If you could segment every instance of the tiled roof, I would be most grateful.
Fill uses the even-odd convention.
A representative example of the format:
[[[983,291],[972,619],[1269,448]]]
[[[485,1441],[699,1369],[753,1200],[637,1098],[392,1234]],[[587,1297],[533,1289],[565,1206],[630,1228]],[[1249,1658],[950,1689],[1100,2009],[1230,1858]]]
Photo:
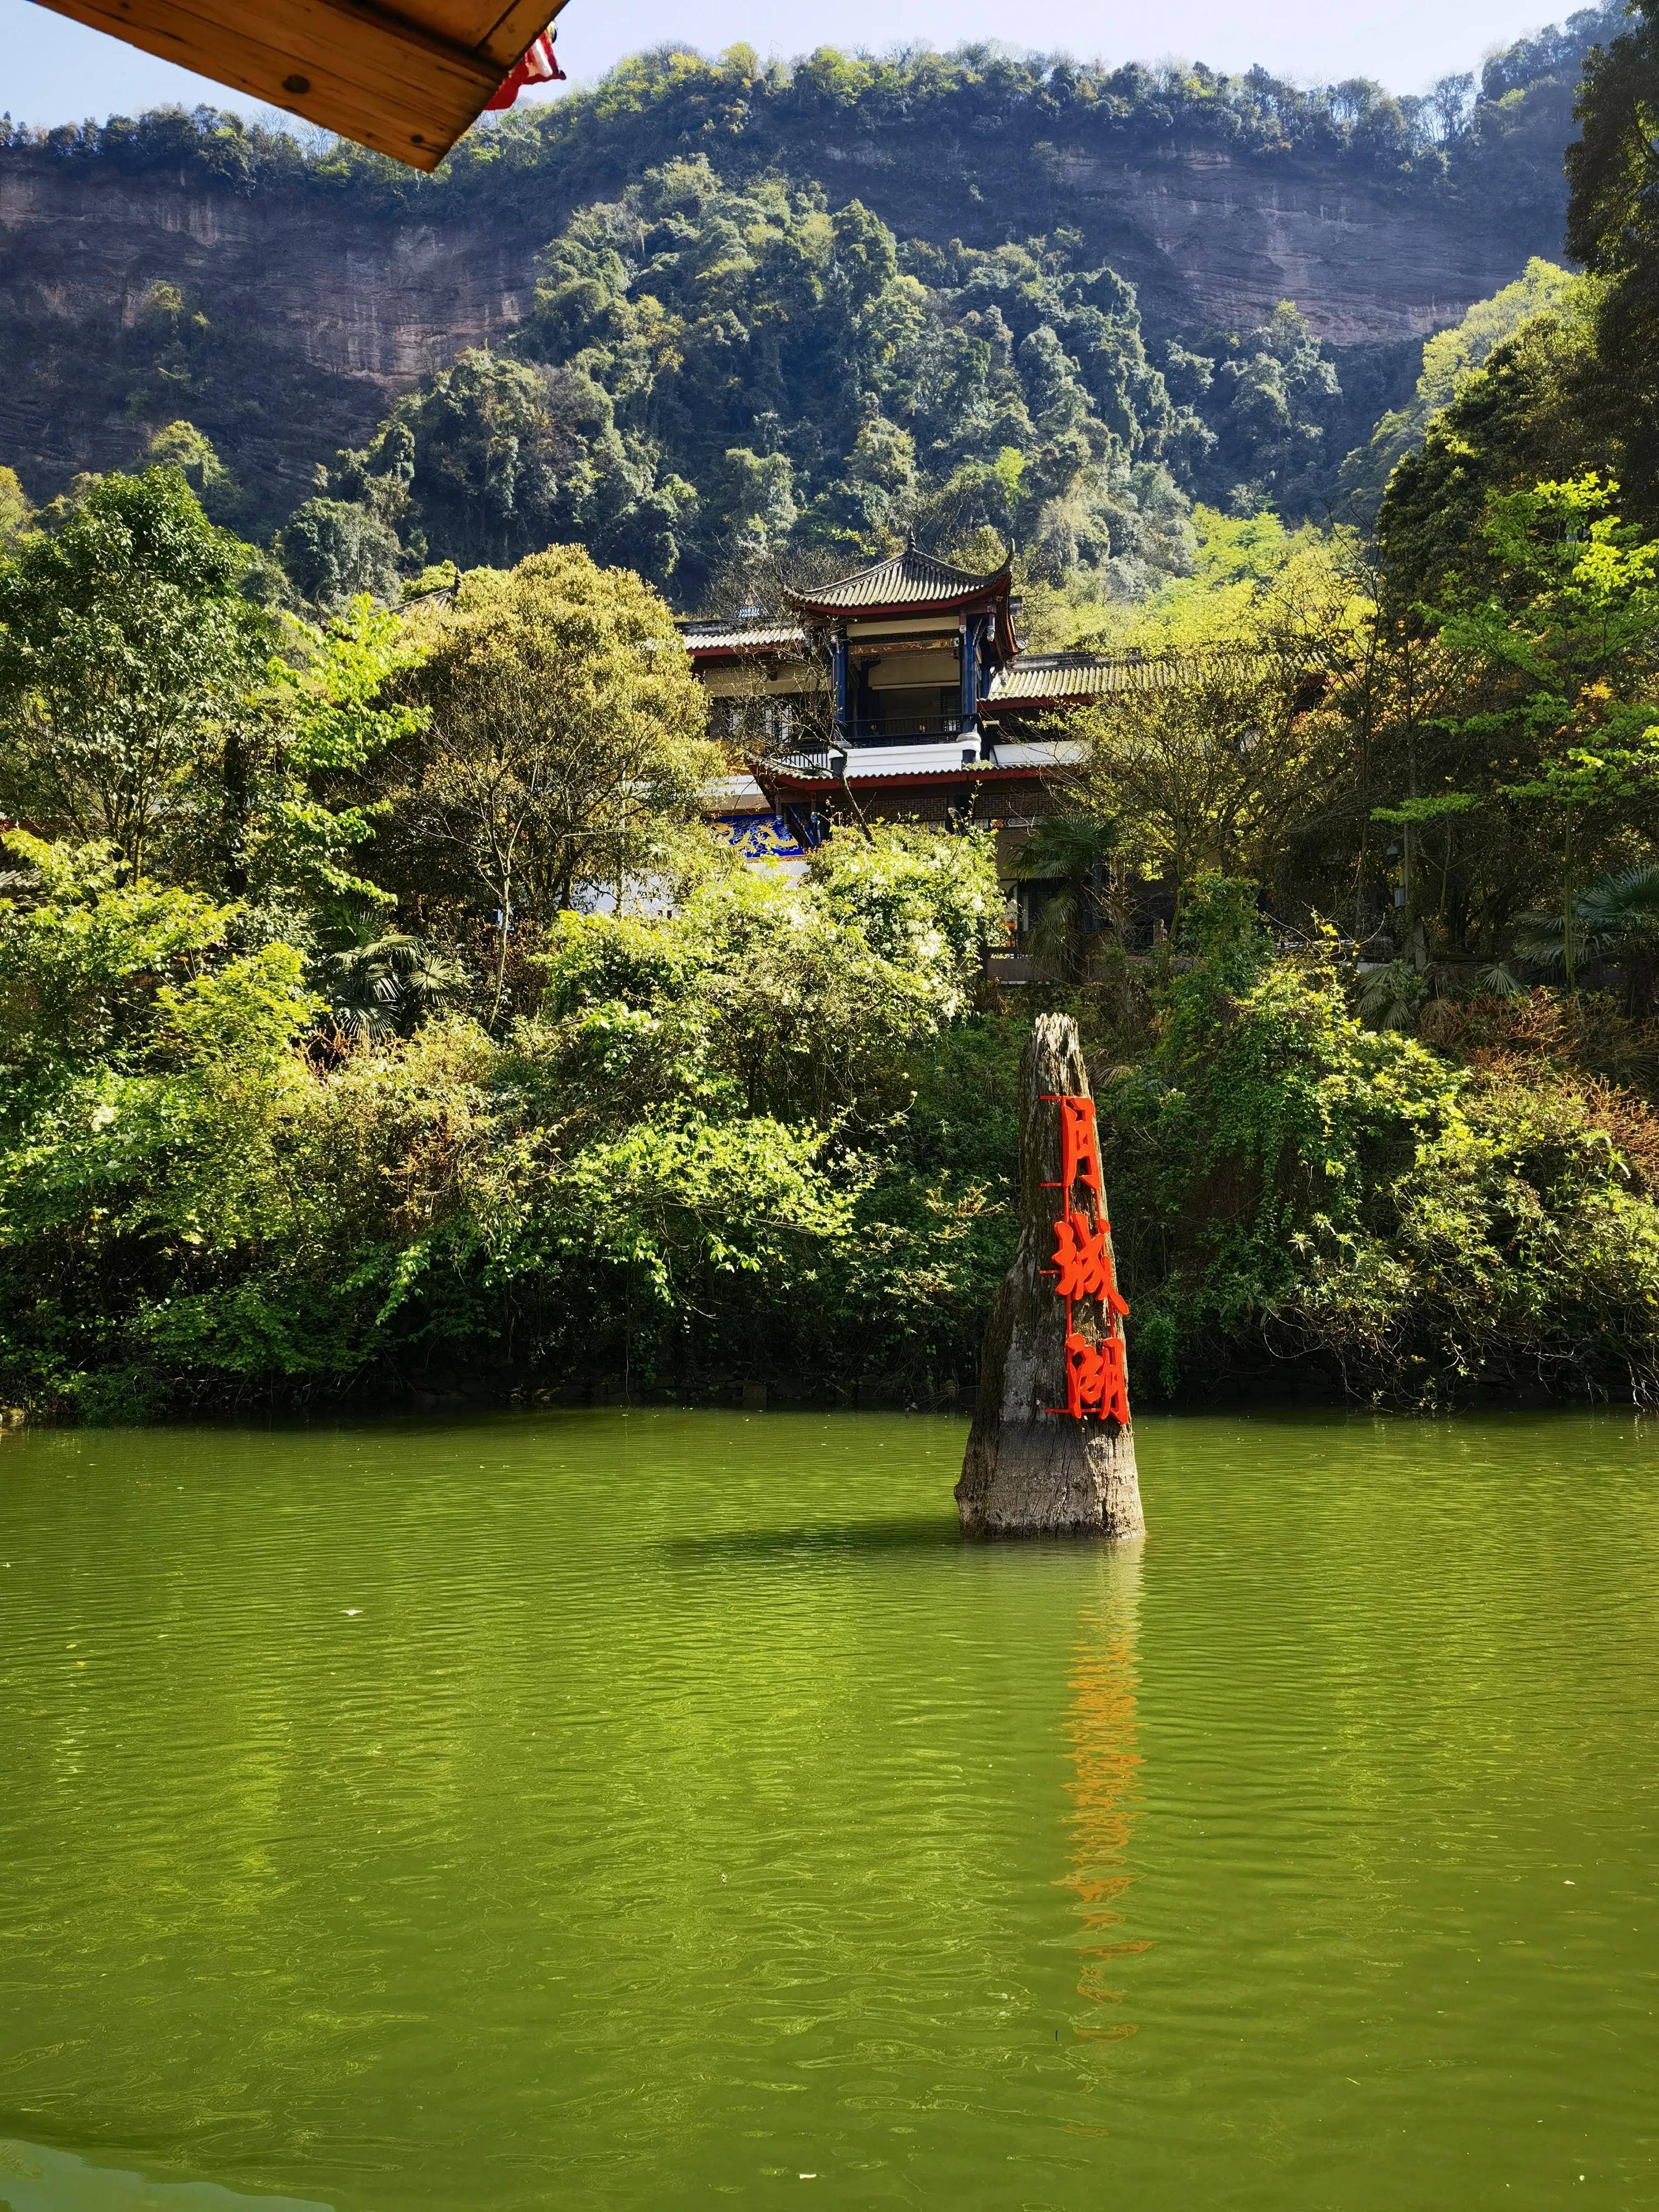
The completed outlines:
[[[1116,691],[1167,689],[1186,679],[1193,672],[1192,664],[1178,656],[1098,655],[1084,653],[1020,656],[995,672],[986,700],[988,707],[1103,696]]]
[[[930,605],[972,598],[1006,586],[1008,568],[986,574],[969,572],[908,546],[902,552],[872,567],[818,589],[789,594],[791,605],[814,611],[836,612],[896,606]]]
[[[710,622],[685,623],[681,631],[688,652],[776,650],[805,650],[805,632],[794,624]]]

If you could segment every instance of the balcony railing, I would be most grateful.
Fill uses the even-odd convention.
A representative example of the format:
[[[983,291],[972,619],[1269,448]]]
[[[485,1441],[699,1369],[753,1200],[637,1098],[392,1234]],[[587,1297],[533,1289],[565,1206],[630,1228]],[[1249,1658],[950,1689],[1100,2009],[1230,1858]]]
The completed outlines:
[[[769,756],[767,764],[770,769],[782,774],[804,778],[820,778],[830,781],[836,780],[836,763],[845,758],[843,753],[823,744],[808,744],[784,749]]]
[[[899,742],[941,740],[972,733],[976,726],[975,719],[957,713],[928,714],[896,710],[889,715],[849,718],[847,726],[847,742],[861,746]]]
[[[842,781],[852,753],[861,748],[966,737],[963,750],[964,760],[978,757],[976,724],[957,716],[924,718],[921,729],[911,725],[874,726],[859,725],[866,733],[847,741],[809,740],[780,746],[767,755],[767,766],[779,773],[806,779],[822,779],[833,783]]]

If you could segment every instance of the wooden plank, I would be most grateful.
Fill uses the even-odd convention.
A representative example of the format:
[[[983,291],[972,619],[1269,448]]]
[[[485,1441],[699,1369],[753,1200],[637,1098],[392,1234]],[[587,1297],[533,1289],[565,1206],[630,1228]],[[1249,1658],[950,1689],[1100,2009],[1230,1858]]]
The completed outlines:
[[[405,0],[396,12],[447,44],[470,50],[480,48],[501,12],[501,0]]]
[[[489,70],[474,68],[471,82],[456,83],[456,57],[446,52],[439,63],[406,37],[367,46],[359,25],[345,25],[356,37],[331,41],[323,27],[287,24],[277,30],[282,44],[246,37],[196,8],[185,9],[173,0],[52,0],[60,11],[309,118],[420,167],[434,167],[489,95]]]
[[[501,74],[484,58],[452,46],[405,20],[358,0],[262,0],[255,11],[243,0],[95,0],[111,9],[143,6],[152,15],[187,17],[240,45],[251,41],[299,63],[311,62],[416,114],[436,99],[460,116],[476,93],[493,90]],[[398,69],[410,73],[407,90],[395,82]]]
[[[519,59],[538,34],[551,25],[566,3],[566,0],[513,0],[485,37],[477,42],[479,50],[494,60],[500,60],[505,70]]]
[[[41,0],[55,11],[282,107],[421,169],[432,170],[480,112],[521,46],[505,62],[452,44],[404,19],[355,0],[263,0],[256,13],[245,0]],[[543,26],[547,0],[536,0],[531,11],[540,17],[525,43]]]
[[[473,50],[501,64],[502,74],[520,58],[534,39],[547,27],[564,0],[404,0],[396,11],[449,44]]]

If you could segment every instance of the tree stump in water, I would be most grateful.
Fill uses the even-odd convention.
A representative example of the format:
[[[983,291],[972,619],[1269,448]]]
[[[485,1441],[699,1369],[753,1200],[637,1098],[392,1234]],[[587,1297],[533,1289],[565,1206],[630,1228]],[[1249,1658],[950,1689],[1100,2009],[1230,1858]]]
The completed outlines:
[[[1140,1536],[1145,1530],[1126,1394],[1117,1399],[1123,1419],[1073,1414],[1080,1389],[1068,1365],[1085,1370],[1122,1327],[1108,1297],[1066,1300],[1056,1267],[1057,1224],[1069,1218],[1091,1233],[1097,1254],[1103,1242],[1109,1283],[1115,1295],[1115,1276],[1103,1191],[1079,1168],[1069,1189],[1061,1188],[1068,1150],[1063,1100],[1090,1102],[1071,1109],[1073,1129],[1092,1128],[1092,1105],[1076,1024],[1069,1016],[1040,1016],[1022,1062],[1020,1123],[1020,1234],[1016,1256],[993,1307],[982,1352],[976,1413],[956,1496],[963,1534],[986,1539],[1065,1535],[1119,1540]],[[1068,1319],[1073,1330],[1072,1362],[1066,1350]]]

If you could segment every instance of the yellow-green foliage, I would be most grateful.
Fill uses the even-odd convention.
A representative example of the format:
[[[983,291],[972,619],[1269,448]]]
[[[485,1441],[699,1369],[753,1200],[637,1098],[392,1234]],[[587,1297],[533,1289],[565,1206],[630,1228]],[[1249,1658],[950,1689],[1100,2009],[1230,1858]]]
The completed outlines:
[[[33,517],[33,507],[15,471],[9,467],[0,466],[0,553],[3,553],[28,527]]]
[[[1583,290],[1583,279],[1534,256],[1522,276],[1490,298],[1474,304],[1459,324],[1433,335],[1424,345],[1422,370],[1412,400],[1404,407],[1384,413],[1365,447],[1357,448],[1344,463],[1340,477],[1345,508],[1355,520],[1368,524],[1373,520],[1390,477],[1401,459],[1420,447],[1433,416],[1451,404],[1495,351],[1533,317],[1570,308]]]
[[[282,942],[236,949],[246,915],[182,895],[117,885],[106,855],[82,862],[29,840],[30,900],[0,909],[0,1042],[18,1075],[0,1121],[0,1372],[18,1395],[92,1411],[392,1380],[413,1362],[586,1376],[598,1362],[684,1382],[757,1360],[858,1368],[872,1342],[884,1358],[932,1361],[943,1338],[960,1366],[1003,1249],[981,1183],[935,1158],[918,1184],[894,1154],[919,1066],[964,1012],[995,888],[986,837],[942,842],[902,830],[824,853],[804,888],[738,873],[696,888],[675,917],[566,915],[552,933],[544,1009],[495,1039],[462,1017],[348,1049],[320,1035],[298,951]],[[860,1287],[878,1249],[933,1286],[931,1316],[899,1317]],[[886,1221],[882,1189],[919,1227],[902,1236]],[[40,1015],[64,1006],[82,1012],[65,1027]]]
[[[581,548],[561,545],[526,559],[511,572],[472,571],[461,585],[454,608],[427,617],[422,634],[427,656],[410,684],[426,731],[394,791],[396,836],[412,885],[431,886],[434,878],[507,915],[550,915],[570,904],[574,893],[651,872],[665,828],[692,815],[704,783],[725,764],[707,738],[708,707],[665,601],[634,574],[598,567]]]
[[[10,1077],[0,1122],[0,1383],[10,1396],[94,1414],[397,1385],[415,1375],[585,1389],[606,1374],[693,1391],[740,1372],[798,1373],[827,1388],[881,1374],[912,1390],[972,1370],[986,1307],[1009,1255],[1019,1021],[967,1011],[991,879],[986,844],[896,833],[828,849],[800,890],[744,875],[705,883],[674,916],[568,916],[552,938],[544,1006],[497,1039],[463,1016],[346,1048],[320,1034],[297,951],[281,942],[236,949],[236,910],[110,881],[110,863],[31,845],[33,896],[0,910],[0,1002]],[[1352,1394],[1413,1405],[1490,1387],[1647,1394],[1659,1381],[1659,1220],[1647,1188],[1659,1136],[1640,1106],[1539,1067],[1480,1070],[1355,1018],[1333,952],[1275,955],[1244,885],[1209,878],[1191,886],[1183,927],[1188,963],[1156,988],[1139,1024],[1106,1033],[1094,999],[1079,1001],[1093,1046],[1139,1393],[1184,1392],[1249,1374],[1315,1371]]]

